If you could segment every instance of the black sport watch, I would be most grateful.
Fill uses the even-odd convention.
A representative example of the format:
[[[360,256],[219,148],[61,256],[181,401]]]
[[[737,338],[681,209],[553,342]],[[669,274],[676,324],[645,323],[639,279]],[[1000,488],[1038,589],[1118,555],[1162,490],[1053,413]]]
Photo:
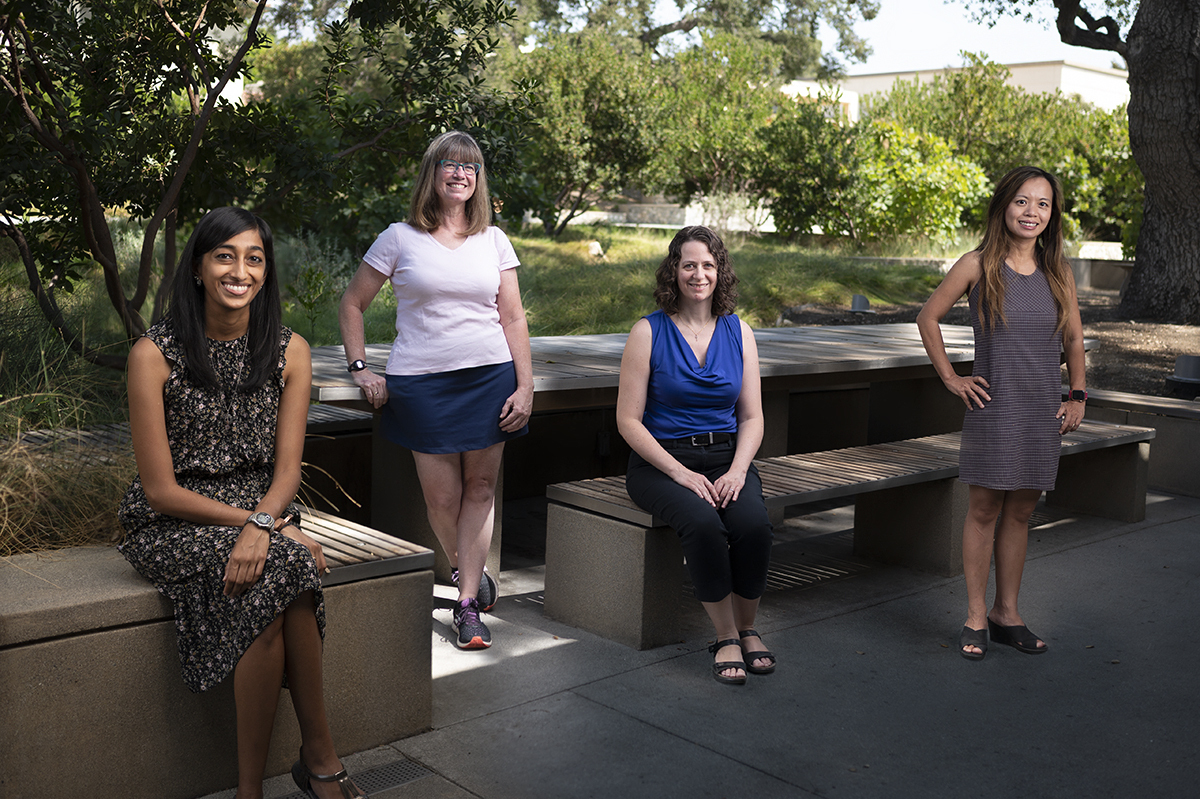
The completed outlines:
[[[351,373],[362,371],[368,368],[365,361],[361,359],[357,359],[350,363],[346,370]]]
[[[1087,390],[1071,390],[1068,398],[1072,401],[1081,402],[1085,402],[1088,397]]]

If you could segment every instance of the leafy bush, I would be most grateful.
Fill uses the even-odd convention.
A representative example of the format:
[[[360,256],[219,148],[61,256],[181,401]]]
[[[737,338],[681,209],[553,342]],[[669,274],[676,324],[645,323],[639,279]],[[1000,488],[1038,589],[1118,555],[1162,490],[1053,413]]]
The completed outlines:
[[[770,202],[778,230],[791,237],[808,233],[816,226],[827,234],[844,235],[856,240],[921,236],[945,242],[956,234],[963,211],[987,198],[988,182],[982,170],[968,159],[955,155],[945,140],[931,134],[922,134],[882,120],[851,127],[842,116],[835,98],[827,94],[815,101],[797,100],[758,134],[766,146],[760,165],[759,185],[765,200]]]

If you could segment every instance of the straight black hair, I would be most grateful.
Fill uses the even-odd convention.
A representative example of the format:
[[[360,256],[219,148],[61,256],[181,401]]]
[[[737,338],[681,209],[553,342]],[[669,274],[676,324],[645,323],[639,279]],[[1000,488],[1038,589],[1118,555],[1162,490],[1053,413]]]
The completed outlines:
[[[193,380],[203,387],[215,390],[223,388],[212,364],[206,336],[205,301],[204,287],[195,280],[203,256],[243,232],[256,228],[262,240],[266,265],[261,289],[251,302],[248,335],[248,374],[237,390],[248,391],[259,389],[275,371],[280,357],[281,299],[273,252],[273,239],[270,227],[265,221],[247,210],[233,207],[211,209],[199,222],[184,248],[174,277],[169,315],[172,328],[186,355],[188,369]]]

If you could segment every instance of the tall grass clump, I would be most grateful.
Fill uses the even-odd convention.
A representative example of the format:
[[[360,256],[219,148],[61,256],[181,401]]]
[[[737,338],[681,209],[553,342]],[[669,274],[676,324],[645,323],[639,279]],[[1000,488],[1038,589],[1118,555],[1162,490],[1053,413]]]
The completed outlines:
[[[116,508],[135,471],[131,452],[101,457],[88,447],[70,443],[81,429],[126,420],[124,375],[119,371],[93,366],[69,351],[47,323],[19,280],[19,265],[9,262],[0,265],[0,556],[91,543],[111,543],[119,537]],[[112,347],[127,348],[117,324],[105,322],[102,292],[84,282],[72,295],[61,297],[64,311],[89,340],[108,341]],[[31,432],[53,430],[59,440],[53,444],[29,444],[27,438]]]
[[[66,441],[57,445],[33,446],[10,439],[0,443],[0,557],[81,545],[117,543],[122,534],[116,515],[118,504],[136,471],[131,449],[100,458],[88,448]]]

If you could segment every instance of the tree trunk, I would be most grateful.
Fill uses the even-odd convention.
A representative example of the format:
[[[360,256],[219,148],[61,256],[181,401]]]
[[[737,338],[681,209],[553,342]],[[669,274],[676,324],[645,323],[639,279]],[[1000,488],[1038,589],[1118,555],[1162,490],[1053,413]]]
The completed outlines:
[[[1145,179],[1144,217],[1136,252],[1136,265],[1120,308],[1127,316],[1194,325],[1200,324],[1200,45],[1200,0],[1143,0],[1127,37],[1131,98],[1128,110],[1131,151]]]

